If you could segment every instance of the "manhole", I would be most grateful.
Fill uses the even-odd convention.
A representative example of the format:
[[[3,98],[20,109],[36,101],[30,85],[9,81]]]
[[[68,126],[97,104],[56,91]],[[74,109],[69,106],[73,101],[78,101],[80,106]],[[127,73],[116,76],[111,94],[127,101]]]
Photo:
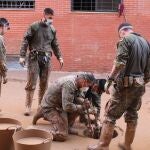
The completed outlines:
[[[91,130],[88,129],[88,128],[84,130],[84,134],[85,136],[90,138],[99,139],[101,134],[101,131],[102,127],[99,128],[95,129],[97,128],[93,129],[92,133]],[[115,128],[112,138],[115,138],[119,135],[117,130]]]

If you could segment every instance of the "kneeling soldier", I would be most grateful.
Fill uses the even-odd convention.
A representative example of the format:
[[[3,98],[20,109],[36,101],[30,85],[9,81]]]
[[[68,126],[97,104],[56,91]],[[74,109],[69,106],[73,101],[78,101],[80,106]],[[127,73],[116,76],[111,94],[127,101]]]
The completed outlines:
[[[50,86],[45,94],[40,106],[38,110],[33,119],[33,124],[36,124],[37,120],[41,118],[45,118],[44,119],[49,121],[51,126],[51,130],[53,134],[54,138],[54,140],[59,141],[65,141],[68,135],[68,131],[69,133],[73,125],[75,120],[84,110],[89,108],[90,106],[89,101],[85,101],[83,104],[79,104],[76,100],[77,93],[79,92],[80,88],[93,86],[96,80],[94,76],[91,74],[80,74],[78,75],[67,76],[57,80]]]

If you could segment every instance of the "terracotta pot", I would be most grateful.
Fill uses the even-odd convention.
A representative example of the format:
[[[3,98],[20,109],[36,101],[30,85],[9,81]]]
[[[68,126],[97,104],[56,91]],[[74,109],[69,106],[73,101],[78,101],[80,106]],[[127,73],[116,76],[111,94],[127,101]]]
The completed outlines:
[[[20,131],[16,132],[13,136],[14,143],[15,147],[15,150],[50,150],[51,146],[51,143],[53,138],[52,134],[42,130],[34,129],[27,129],[29,130]]]
[[[15,131],[21,130],[21,123],[17,120],[9,118],[0,118],[0,149],[3,150],[14,150],[13,141],[12,137]]]

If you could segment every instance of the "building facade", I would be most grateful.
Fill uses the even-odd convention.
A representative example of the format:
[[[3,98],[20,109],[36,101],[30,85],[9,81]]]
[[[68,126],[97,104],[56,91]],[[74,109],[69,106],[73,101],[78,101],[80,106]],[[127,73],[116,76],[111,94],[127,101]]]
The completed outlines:
[[[117,13],[118,5],[121,0],[55,0],[0,0],[0,17],[6,17],[10,21],[10,25],[11,29],[6,36],[7,54],[19,54],[19,50],[24,33],[29,25],[33,22],[40,19],[42,17],[43,9],[46,7],[52,7],[55,11],[54,24],[57,30],[58,37],[63,54],[65,64],[63,70],[66,71],[89,71],[102,73],[104,72],[108,72],[112,66],[113,60],[115,56],[116,43],[118,40],[118,36],[117,29],[118,25],[126,20],[135,26],[135,31],[136,31],[142,34],[149,40],[150,40],[150,0],[124,0],[124,6],[125,16],[118,16],[118,11]],[[53,56],[53,70],[59,70],[59,64]]]

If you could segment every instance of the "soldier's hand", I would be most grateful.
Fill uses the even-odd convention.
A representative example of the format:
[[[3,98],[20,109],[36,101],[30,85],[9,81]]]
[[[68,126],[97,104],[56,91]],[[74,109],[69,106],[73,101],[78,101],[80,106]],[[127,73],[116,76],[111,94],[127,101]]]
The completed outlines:
[[[26,66],[25,65],[25,58],[21,57],[20,56],[19,62],[22,67]]]
[[[90,101],[87,99],[85,99],[83,105],[83,109],[85,110],[90,108]]]
[[[93,109],[89,109],[89,111],[92,115],[96,115],[97,113],[97,109],[95,108],[91,108]]]
[[[60,68],[61,70],[64,64],[63,58],[59,58]]]
[[[77,104],[83,104],[84,100],[85,99],[81,97],[77,97],[76,100]]]
[[[108,80],[105,84],[104,88],[106,93],[106,94],[110,94],[109,89],[110,85],[109,87],[109,83]]]
[[[108,77],[104,86],[104,91],[105,89],[106,94],[110,94],[109,89],[112,84],[112,83],[114,80],[114,79],[108,76]]]

